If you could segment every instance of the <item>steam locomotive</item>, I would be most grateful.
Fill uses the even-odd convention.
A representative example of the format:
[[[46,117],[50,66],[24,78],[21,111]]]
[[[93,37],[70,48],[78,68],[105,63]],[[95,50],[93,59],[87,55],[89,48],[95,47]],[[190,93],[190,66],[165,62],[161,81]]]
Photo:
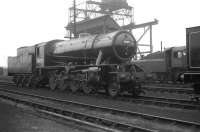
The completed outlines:
[[[78,38],[73,39],[69,40],[54,40],[37,44],[33,46],[23,47],[17,49],[17,57],[8,57],[8,75],[13,76],[14,81],[18,87],[32,87],[49,86],[51,90],[57,89],[64,90],[69,88],[72,92],[76,92],[80,90],[87,94],[96,92],[100,90],[100,89],[104,89],[110,96],[114,97],[121,93],[126,92],[132,93],[134,95],[139,95],[141,91],[139,83],[136,79],[135,74],[136,70],[134,65],[130,63],[131,59],[135,56],[137,50],[137,46],[136,41],[132,34],[127,31],[122,30],[109,33],[96,35],[85,35]]]
[[[184,79],[184,83],[193,83],[193,86],[195,94],[196,94],[194,98],[195,99],[199,101],[200,99],[200,26],[196,26],[198,27],[194,27],[186,28],[186,40],[187,58],[187,70],[184,74],[183,79]]]

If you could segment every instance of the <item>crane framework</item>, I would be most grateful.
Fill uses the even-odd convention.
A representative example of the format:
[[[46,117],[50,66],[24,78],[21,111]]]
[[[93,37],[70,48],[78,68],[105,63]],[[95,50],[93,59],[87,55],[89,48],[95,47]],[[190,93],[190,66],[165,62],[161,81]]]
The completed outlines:
[[[128,3],[124,0],[108,0],[108,2],[105,1],[107,0],[86,0],[86,1],[76,4],[69,8],[69,13],[68,24],[66,27],[67,33],[66,38],[70,38],[74,37],[76,33],[74,30],[74,25],[85,22],[89,26],[91,20],[108,15],[119,25],[119,29],[125,29],[130,31],[133,32],[136,30],[140,30],[142,31],[138,38],[136,38],[138,45],[138,49],[137,56],[141,56],[145,54],[152,53],[153,51],[153,44],[152,40],[153,28],[152,30],[153,25],[154,25],[158,24],[158,20],[155,19],[154,21],[144,23],[140,24],[135,24],[134,19],[134,8],[128,5]],[[143,38],[148,35],[149,38],[148,42],[142,43]],[[79,26],[75,29],[80,31],[81,34],[81,29],[77,29],[82,27],[80,26]],[[104,26],[104,27],[108,27],[106,21]],[[102,33],[108,32],[110,31],[103,30]],[[96,34],[98,32],[89,32],[92,34]],[[142,50],[142,47],[145,47],[146,50]],[[105,21],[103,18],[102,21]],[[85,27],[84,23],[83,26]],[[99,29],[94,29],[97,30]]]

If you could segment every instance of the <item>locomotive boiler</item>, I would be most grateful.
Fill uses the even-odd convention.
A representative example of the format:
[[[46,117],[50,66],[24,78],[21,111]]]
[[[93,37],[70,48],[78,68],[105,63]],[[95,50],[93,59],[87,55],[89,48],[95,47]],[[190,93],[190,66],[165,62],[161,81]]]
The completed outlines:
[[[45,44],[40,44],[36,46],[37,50],[36,51],[44,53],[43,57],[50,58],[45,62],[37,61],[43,64],[37,64],[40,65],[49,66],[54,65],[70,63],[75,63],[80,65],[87,64],[92,64],[97,63],[97,61],[106,63],[113,64],[123,63],[130,60],[136,53],[136,42],[133,36],[129,32],[125,31],[117,31],[110,33],[106,34],[94,35],[90,35],[85,37],[81,37],[77,39],[73,39],[68,41],[56,41],[49,42],[44,45]],[[42,60],[40,56],[36,56],[36,59]],[[38,54],[42,54],[40,53],[35,53]],[[96,59],[98,58],[99,60]]]
[[[80,90],[88,94],[89,93],[97,92],[98,90],[103,89],[111,96],[115,96],[122,92],[126,91],[131,92],[135,95],[138,95],[139,91],[139,86],[135,78],[135,66],[129,63],[136,53],[137,47],[136,41],[131,33],[123,30],[110,33],[95,35],[90,35],[69,40],[54,40],[34,45],[35,51],[34,53],[29,53],[27,48],[27,52],[22,52],[25,54],[19,54],[24,58],[29,58],[29,60],[18,61],[19,56],[10,58],[8,64],[8,71],[13,71],[8,74],[15,76],[15,82],[20,86],[34,86],[48,85],[52,90],[57,88],[61,90],[70,89],[74,92]],[[20,72],[18,72],[19,67],[28,67],[28,74],[26,68],[21,68]],[[18,67],[17,69],[12,65],[17,65]]]

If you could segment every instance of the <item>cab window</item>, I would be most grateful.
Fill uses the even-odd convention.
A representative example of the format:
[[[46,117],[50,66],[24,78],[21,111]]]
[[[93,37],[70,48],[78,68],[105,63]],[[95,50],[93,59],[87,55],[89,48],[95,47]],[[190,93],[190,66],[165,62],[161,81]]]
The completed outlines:
[[[178,52],[174,52],[174,58],[178,58]]]
[[[178,58],[182,58],[182,52],[180,50],[178,53]]]
[[[178,52],[174,52],[174,58],[178,58],[178,59],[182,58],[183,54],[183,52],[181,51],[176,51]]]

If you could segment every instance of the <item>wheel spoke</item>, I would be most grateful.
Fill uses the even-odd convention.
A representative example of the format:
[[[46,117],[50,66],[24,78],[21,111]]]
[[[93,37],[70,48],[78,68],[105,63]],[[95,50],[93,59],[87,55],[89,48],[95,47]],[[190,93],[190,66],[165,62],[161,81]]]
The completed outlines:
[[[49,86],[51,90],[55,90],[57,86],[56,79],[54,76],[51,76],[49,80]]]

